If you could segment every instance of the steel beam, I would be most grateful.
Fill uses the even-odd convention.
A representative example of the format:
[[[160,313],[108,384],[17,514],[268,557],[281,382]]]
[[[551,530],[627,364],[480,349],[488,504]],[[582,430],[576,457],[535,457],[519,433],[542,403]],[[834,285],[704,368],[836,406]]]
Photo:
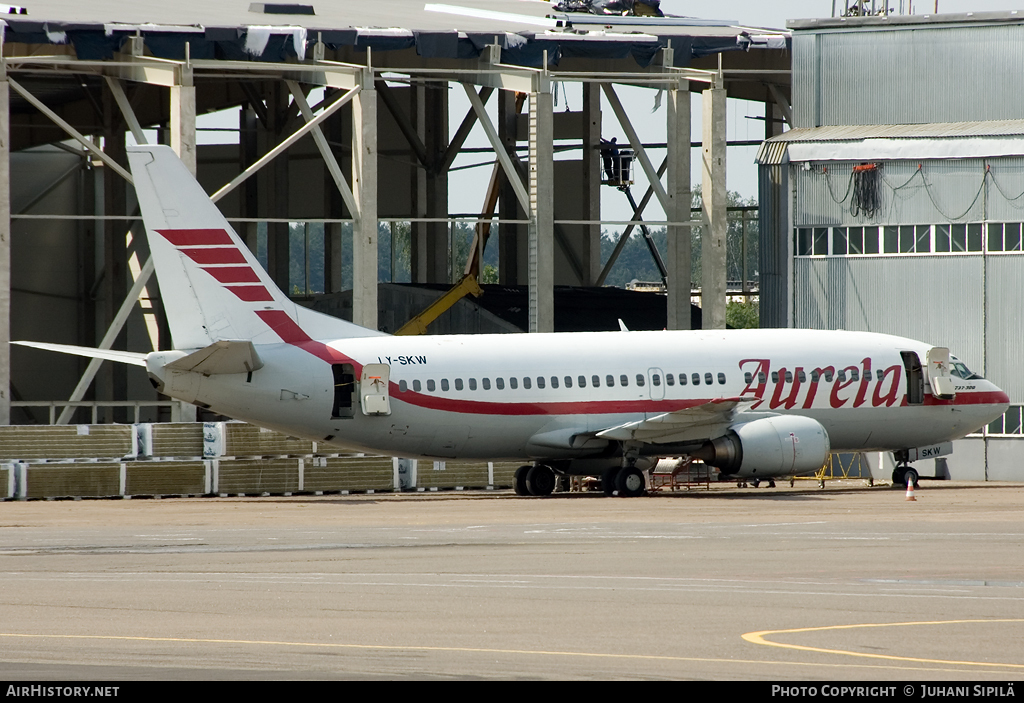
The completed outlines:
[[[342,106],[353,99],[359,92],[361,88],[357,87],[346,92],[322,112],[293,133],[231,181],[209,197],[215,202],[241,184],[306,134],[310,132],[329,117]]]
[[[466,115],[446,149],[445,153],[437,167],[439,173],[448,170],[467,139],[477,119],[477,112],[471,108]],[[493,88],[483,87],[478,94],[481,103],[485,105],[493,92]]]
[[[626,134],[636,158],[641,164],[647,177],[665,212],[668,213],[672,208],[669,198],[650,160],[644,147],[621,104],[611,84],[603,83],[602,88],[619,123]]]
[[[322,130],[318,125],[312,129],[312,135],[330,174],[350,213],[355,217],[358,210],[352,191],[349,186]],[[315,118],[311,109],[299,84],[293,81],[285,81],[303,117],[307,123],[312,122]]]
[[[515,167],[500,140],[496,130],[485,110],[483,103],[477,93],[470,85],[463,83],[463,87],[471,103],[479,121],[492,146],[509,182],[514,188],[517,198],[529,218],[532,211],[531,196],[523,184]],[[531,93],[531,125],[533,120],[534,108],[533,93]],[[547,143],[550,156],[551,141],[550,136]],[[551,95],[548,91],[549,101]]]
[[[106,82],[137,144],[148,144],[141,126],[130,104],[120,80],[109,76],[105,76]]]
[[[122,176],[128,183],[134,184],[131,174],[109,157],[92,142],[80,133],[14,80],[8,77],[7,81],[14,90],[87,149],[115,172]]]
[[[634,211],[634,221],[628,223],[621,235],[596,281],[595,285],[599,287],[604,285],[606,279],[635,227],[642,219],[643,212],[653,196],[654,191],[653,187],[649,185],[642,198]],[[666,172],[668,161],[667,156],[662,162],[657,172],[659,177]]]

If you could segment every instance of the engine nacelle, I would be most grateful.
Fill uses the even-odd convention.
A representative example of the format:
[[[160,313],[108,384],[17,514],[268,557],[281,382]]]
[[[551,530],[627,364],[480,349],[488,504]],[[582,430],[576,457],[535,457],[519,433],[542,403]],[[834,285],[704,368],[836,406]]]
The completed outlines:
[[[708,464],[719,468],[723,474],[736,475],[742,477],[772,477],[797,475],[816,471],[822,467],[830,453],[830,441],[825,428],[816,420],[800,416],[775,416],[756,420],[732,426],[727,434],[710,441],[692,455]]]

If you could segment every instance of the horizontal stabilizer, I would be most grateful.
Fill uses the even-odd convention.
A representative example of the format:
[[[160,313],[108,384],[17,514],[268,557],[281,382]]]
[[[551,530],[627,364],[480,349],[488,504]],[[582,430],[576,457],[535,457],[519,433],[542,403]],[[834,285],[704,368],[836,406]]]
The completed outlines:
[[[147,354],[116,350],[100,349],[70,345],[24,341],[12,341],[13,344],[86,357],[107,360],[145,367]]]
[[[167,364],[165,368],[181,371],[190,371],[207,375],[245,373],[256,371],[264,365],[253,344],[247,340],[222,340],[214,343],[200,350]]]

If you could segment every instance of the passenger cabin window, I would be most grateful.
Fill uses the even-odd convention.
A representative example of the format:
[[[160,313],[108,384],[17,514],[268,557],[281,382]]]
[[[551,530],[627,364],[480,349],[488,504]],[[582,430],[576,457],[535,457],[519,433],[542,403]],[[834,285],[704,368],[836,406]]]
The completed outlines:
[[[628,376],[625,374],[621,374],[620,377],[620,385],[624,387],[628,387]]]
[[[504,378],[499,377],[495,379],[496,388],[499,390],[503,390],[505,386],[504,382]]]
[[[637,385],[642,388],[645,384],[645,378],[643,374],[636,374],[636,379]]]
[[[686,386],[687,384],[687,377],[685,373],[680,373],[679,376],[679,385],[682,386]]]
[[[661,385],[661,380],[660,375],[656,374],[652,374],[652,384],[657,387]]]
[[[491,383],[489,378],[483,378],[481,382],[482,384],[482,388],[485,390],[490,390],[491,386]]]
[[[577,378],[578,383],[579,388],[585,388],[587,385],[586,377],[581,375]]]
[[[555,389],[559,388],[559,381],[558,377],[554,376],[550,377],[551,382],[551,386],[554,390]]]
[[[431,392],[435,391],[436,387],[435,385],[435,381],[433,379],[429,379],[426,383],[427,390]]]
[[[564,377],[564,384],[566,388],[570,388],[573,386],[573,382],[571,376],[568,376]]]
[[[419,393],[422,389],[421,381],[419,380],[414,380],[412,386],[414,391]]]
[[[449,381],[446,379],[442,379],[441,382],[441,387],[442,391],[448,391],[449,389]]]
[[[713,377],[711,373],[707,371],[704,375],[704,381],[706,385],[712,385],[713,381]]]
[[[510,377],[509,382],[510,389],[514,390],[518,388],[518,379],[515,377]]]
[[[717,379],[719,384],[722,385],[726,384],[726,375],[723,373],[719,372],[717,375]]]
[[[592,384],[595,388],[600,387],[600,377],[597,375],[593,375],[591,379],[592,383]]]
[[[614,387],[615,383],[614,381],[614,377],[611,375],[607,375],[606,378],[606,385],[609,387]]]
[[[693,385],[698,386],[700,385],[700,374],[698,373],[693,373],[691,376],[691,380]]]
[[[674,386],[674,375],[670,373],[666,375],[666,384],[669,386]]]
[[[545,381],[544,377],[537,377],[536,382],[537,380],[537,388],[540,389],[544,389],[545,387]]]
[[[531,379],[530,377],[524,377],[523,380],[523,385],[524,389],[530,389],[532,388],[532,384]]]
[[[749,372],[745,372],[744,379],[745,383],[748,385],[752,384],[753,377],[751,373]]]
[[[477,390],[477,382],[475,378],[471,378],[468,380],[469,386],[469,390],[473,391]]]
[[[456,378],[455,381],[455,389],[458,391],[462,391],[464,386],[463,381],[461,378]]]
[[[405,392],[408,390],[408,386],[407,381],[403,380],[402,380],[400,381],[399,382],[399,391],[401,392]]]

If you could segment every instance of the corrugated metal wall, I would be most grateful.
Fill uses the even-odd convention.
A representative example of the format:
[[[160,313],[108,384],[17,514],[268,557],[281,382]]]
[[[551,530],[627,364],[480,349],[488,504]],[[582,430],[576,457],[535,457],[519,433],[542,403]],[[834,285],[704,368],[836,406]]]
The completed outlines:
[[[983,260],[981,255],[973,256],[937,256],[796,258],[794,271],[795,311],[795,327],[859,330],[900,335],[947,347],[970,367],[984,374]]]
[[[789,165],[766,165],[759,167],[759,230],[761,234],[759,254],[760,327],[765,328],[784,328],[788,326],[789,284],[789,242],[791,238],[789,220]]]
[[[796,32],[794,38],[794,111],[798,128],[828,125],[907,124],[976,120],[1019,119],[1024,112],[1024,91],[1007,88],[1008,77],[1024,75],[1024,25],[1003,23],[996,25],[921,25],[900,29],[865,27]]]
[[[1013,404],[1024,404],[1024,376],[1021,372],[1021,347],[1024,342],[1024,315],[1021,310],[1024,305],[1024,255],[1012,254],[987,256],[986,285],[987,293],[986,338],[987,354],[986,375],[1009,394]]]
[[[873,217],[853,215],[852,163],[814,164],[812,170],[804,170],[800,164],[791,165],[792,176],[796,182],[795,226],[843,225],[932,224],[955,222],[978,222],[984,219],[986,192],[981,192],[987,162],[982,159],[958,159],[942,161],[889,161],[882,163],[878,190],[881,206]],[[1011,198],[1024,191],[1024,178],[1009,175],[1014,167],[1024,167],[1020,159],[993,159],[991,163],[1000,171],[999,183]],[[991,178],[988,185],[988,203],[1000,206],[1000,212],[1012,209],[1006,198],[992,186]],[[1016,221],[1024,220],[1024,213],[1014,210]],[[1014,203],[1024,209],[1024,196]]]

